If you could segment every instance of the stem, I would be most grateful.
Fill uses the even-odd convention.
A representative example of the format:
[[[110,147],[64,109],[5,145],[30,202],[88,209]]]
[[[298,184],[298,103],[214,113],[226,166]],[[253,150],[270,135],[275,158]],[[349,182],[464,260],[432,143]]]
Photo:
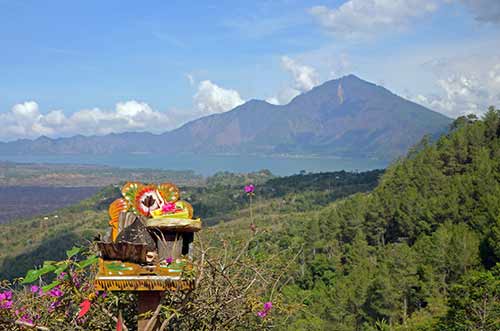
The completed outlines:
[[[252,197],[252,193],[251,192],[249,196],[250,204],[250,212],[251,224],[254,224],[253,211]]]

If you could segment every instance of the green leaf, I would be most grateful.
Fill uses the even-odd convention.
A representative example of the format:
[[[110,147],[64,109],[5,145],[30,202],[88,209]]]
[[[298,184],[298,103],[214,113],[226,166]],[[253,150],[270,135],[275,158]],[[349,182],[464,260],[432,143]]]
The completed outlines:
[[[68,258],[70,258],[74,256],[82,251],[82,249],[81,247],[77,247],[75,246],[69,250],[66,251],[66,254]]]
[[[98,257],[96,256],[92,256],[85,260],[80,262],[81,263],[77,263],[77,266],[81,269],[85,268],[93,264],[97,263],[98,259]]]
[[[46,274],[55,270],[56,268],[55,266],[50,264],[44,263],[44,266],[40,269],[29,270],[26,275],[23,281],[22,280],[22,284],[27,284],[31,283],[35,281],[42,276]]]
[[[55,274],[58,275],[65,271],[69,266],[68,262],[65,261],[65,262],[58,266],[54,271]]]
[[[45,292],[49,291],[58,285],[62,284],[61,283],[59,280],[55,280],[57,281],[53,281],[51,284],[45,285],[47,286],[42,287],[42,290]]]

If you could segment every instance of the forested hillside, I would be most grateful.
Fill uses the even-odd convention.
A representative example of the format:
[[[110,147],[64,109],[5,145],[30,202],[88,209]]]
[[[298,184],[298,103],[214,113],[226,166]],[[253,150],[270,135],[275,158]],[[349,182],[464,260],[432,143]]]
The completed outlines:
[[[285,217],[299,211],[315,211],[331,202],[357,192],[365,192],[375,188],[383,171],[375,170],[362,173],[352,173],[343,171],[314,174],[303,174],[286,177],[275,177],[268,170],[247,174],[237,174],[222,172],[208,178],[205,185],[181,186],[183,197],[193,205],[196,217],[202,217],[205,228],[225,221],[232,221],[248,215],[248,199],[241,188],[246,184],[251,183],[257,184],[255,206],[262,216],[272,212],[281,214]],[[58,259],[65,256],[65,250],[76,244],[88,245],[98,233],[104,234],[108,227],[107,209],[110,203],[120,196],[119,185],[105,187],[98,194],[75,205],[50,213],[44,217],[28,218],[5,224],[0,224],[0,231],[9,234],[0,244],[0,278],[12,278],[24,275],[25,271],[36,265],[41,265],[45,259]]]
[[[498,110],[490,109],[482,121],[470,116],[457,119],[450,133],[431,146],[426,140],[409,153],[408,157],[393,164],[386,172],[377,188],[368,195],[358,194],[344,201],[325,208],[314,218],[291,222],[273,237],[278,249],[294,245],[303,247],[303,255],[297,266],[293,284],[284,288],[288,303],[302,304],[304,309],[291,317],[290,330],[479,330],[498,330],[500,326],[500,264],[500,205],[500,115]]]

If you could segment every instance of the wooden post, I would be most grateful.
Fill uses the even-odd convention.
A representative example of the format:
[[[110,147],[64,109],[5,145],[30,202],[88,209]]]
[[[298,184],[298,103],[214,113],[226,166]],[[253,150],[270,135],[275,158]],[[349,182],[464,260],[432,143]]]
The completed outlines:
[[[138,314],[140,315],[149,312],[150,317],[138,317],[138,331],[146,331],[146,327],[155,311],[160,304],[162,291],[138,291]],[[159,318],[157,318],[153,326],[148,331],[157,331],[159,328]]]

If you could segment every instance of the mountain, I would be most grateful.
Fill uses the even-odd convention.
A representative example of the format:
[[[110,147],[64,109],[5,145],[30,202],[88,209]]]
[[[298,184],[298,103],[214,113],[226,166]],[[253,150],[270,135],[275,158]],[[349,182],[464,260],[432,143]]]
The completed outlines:
[[[43,137],[33,140],[22,140],[0,144],[0,154],[30,153],[35,154],[69,154],[73,153],[94,154],[127,153],[152,153],[157,152],[217,154],[293,154],[368,157],[390,159],[402,155],[426,134],[436,136],[447,130],[452,119],[395,95],[385,88],[365,81],[353,75],[348,75],[336,80],[332,80],[296,97],[286,105],[274,105],[258,100],[252,100],[227,112],[203,117],[188,123],[177,129],[158,135],[147,133],[128,133],[86,137],[82,136],[54,139]]]

